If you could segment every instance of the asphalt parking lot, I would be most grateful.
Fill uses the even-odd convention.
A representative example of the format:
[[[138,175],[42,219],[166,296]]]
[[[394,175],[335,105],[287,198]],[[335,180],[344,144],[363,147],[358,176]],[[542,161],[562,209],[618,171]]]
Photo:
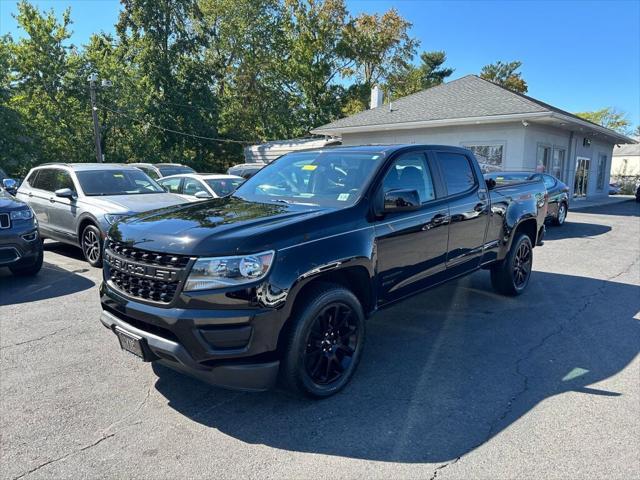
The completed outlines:
[[[80,250],[47,242],[43,272],[33,280],[17,280],[0,268],[0,477],[5,478],[407,478],[639,478],[640,469],[640,205],[632,201],[571,213],[564,227],[550,227],[545,245],[534,252],[534,274],[527,293],[515,299],[493,294],[485,271],[414,298],[371,318],[364,358],[352,384],[339,395],[323,401],[298,400],[279,392],[252,394],[221,390],[161,368],[154,368],[120,351],[115,336],[100,325],[97,289],[101,273],[80,260]]]

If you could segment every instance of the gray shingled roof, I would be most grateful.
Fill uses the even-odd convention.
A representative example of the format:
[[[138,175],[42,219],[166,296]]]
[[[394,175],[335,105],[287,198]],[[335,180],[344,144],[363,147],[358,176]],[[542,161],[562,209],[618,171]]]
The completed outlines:
[[[474,75],[469,75],[459,79],[392,101],[392,109],[387,105],[361,112],[335,121],[312,130],[312,132],[320,134],[326,131],[343,128],[420,122],[506,115],[537,113],[557,113],[585,121],[568,112],[527,96],[514,92]]]

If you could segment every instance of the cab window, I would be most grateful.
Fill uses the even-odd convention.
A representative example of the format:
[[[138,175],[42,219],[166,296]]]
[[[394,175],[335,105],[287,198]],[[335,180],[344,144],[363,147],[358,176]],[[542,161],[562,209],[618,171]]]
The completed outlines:
[[[474,173],[468,158],[464,155],[458,153],[446,152],[438,152],[437,156],[447,189],[448,195],[455,195],[469,190],[475,186],[476,182]]]
[[[383,181],[383,189],[384,193],[394,190],[402,189],[415,190],[419,193],[421,204],[435,199],[435,192],[432,177],[424,153],[408,153],[395,160],[388,171]]]

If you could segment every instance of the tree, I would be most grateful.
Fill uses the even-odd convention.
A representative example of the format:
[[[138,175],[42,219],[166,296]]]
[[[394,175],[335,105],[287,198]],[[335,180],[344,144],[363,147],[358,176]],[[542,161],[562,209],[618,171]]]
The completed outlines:
[[[525,93],[529,90],[527,84],[521,76],[521,73],[516,71],[522,66],[522,62],[518,61],[506,62],[497,61],[496,63],[487,65],[482,68],[480,76],[482,78],[490,81],[515,92],[520,93]]]
[[[426,52],[420,54],[421,65],[417,66],[411,65],[404,70],[396,74],[391,75],[385,89],[389,95],[395,98],[403,97],[440,84],[455,71],[453,68],[444,68],[443,65],[446,61],[446,55],[444,51],[438,51]]]
[[[410,68],[410,63],[413,58],[419,42],[407,33],[412,24],[399,15],[396,9],[390,9],[381,16],[377,14],[372,15],[364,13],[349,22],[344,28],[344,42],[347,49],[347,56],[353,60],[353,66],[346,69],[344,74],[356,77],[358,85],[351,89],[352,96],[348,99],[345,109],[345,113],[354,113],[367,108],[370,89],[375,85],[386,83],[388,79]]]
[[[616,131],[623,134],[629,134],[631,124],[624,112],[620,112],[612,107],[606,107],[599,110],[588,112],[580,112],[575,114],[584,119]]]
[[[9,129],[1,134],[6,137],[6,144],[14,144],[8,152],[5,146],[2,156],[19,154],[19,158],[2,158],[3,163],[8,162],[15,174],[24,174],[33,164],[50,161],[84,161],[91,157],[92,141],[88,96],[83,98],[77,95],[78,78],[72,73],[81,61],[73,45],[69,45],[71,19],[69,10],[64,12],[61,19],[57,19],[52,11],[42,13],[34,6],[25,1],[18,3],[17,23],[27,34],[17,42],[6,36],[2,41],[3,71],[2,76],[3,98],[3,121],[8,123]]]
[[[283,16],[283,40],[284,50],[280,61],[282,74],[282,84],[287,94],[298,99],[297,105],[291,111],[292,116],[298,119],[299,126],[295,134],[304,134],[312,128],[335,119],[339,115],[344,89],[337,81],[351,62],[349,58],[343,34],[348,18],[348,14],[343,0],[285,0]]]

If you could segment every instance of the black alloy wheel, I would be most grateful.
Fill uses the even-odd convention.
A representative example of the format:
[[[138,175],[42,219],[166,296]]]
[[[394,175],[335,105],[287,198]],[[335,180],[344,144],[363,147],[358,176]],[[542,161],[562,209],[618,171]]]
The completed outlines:
[[[530,243],[526,242],[521,242],[516,251],[513,263],[513,272],[512,272],[514,284],[517,289],[521,289],[525,287],[528,282],[531,273],[532,261],[532,251]]]
[[[313,381],[319,385],[326,385],[336,381],[347,371],[353,360],[358,341],[358,325],[353,311],[348,305],[341,303],[331,303],[321,310],[314,320],[308,335],[306,347],[304,354],[306,372]]]
[[[346,386],[356,369],[363,351],[365,335],[365,316],[358,298],[348,289],[341,285],[330,283],[319,282],[302,293],[300,304],[295,306],[293,315],[288,321],[288,327],[284,338],[280,369],[280,384],[295,394],[318,398],[326,398],[336,393]]]
[[[495,264],[491,268],[491,281],[494,288],[497,292],[506,295],[513,296],[521,294],[526,288],[529,282],[532,270],[533,248],[531,240],[527,235],[520,233],[514,239],[510,249],[506,257],[501,261]]]

